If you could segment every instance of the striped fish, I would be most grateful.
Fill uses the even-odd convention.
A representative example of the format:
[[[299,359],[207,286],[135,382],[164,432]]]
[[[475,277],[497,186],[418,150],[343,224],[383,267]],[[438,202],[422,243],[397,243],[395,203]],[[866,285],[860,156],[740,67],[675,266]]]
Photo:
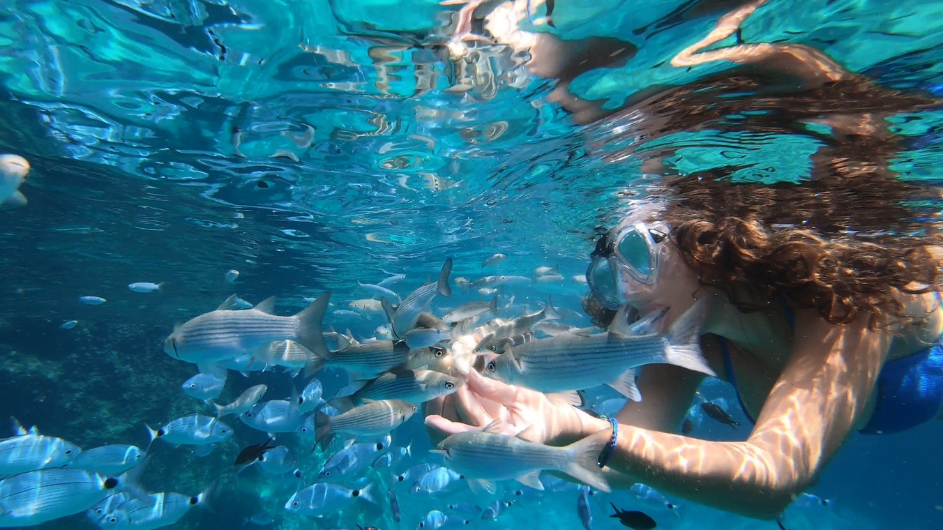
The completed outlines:
[[[159,438],[171,444],[194,445],[204,445],[219,442],[229,438],[232,434],[232,429],[226,424],[213,417],[197,414],[182,417],[172,421],[157,430],[152,429],[146,425],[152,442]]]
[[[145,453],[135,445],[113,444],[94,448],[84,451],[69,463],[67,467],[83,469],[97,472],[106,476],[117,476],[144,461]]]
[[[223,361],[267,346],[274,341],[293,340],[320,356],[329,356],[329,351],[321,332],[321,322],[328,305],[331,292],[327,292],[317,299],[306,309],[291,317],[282,317],[271,314],[275,304],[274,296],[250,309],[242,310],[231,310],[228,301],[216,310],[196,317],[177,327],[164,343],[164,351],[172,357],[192,363],[209,363]]]
[[[409,356],[409,347],[401,341],[374,341],[367,343],[355,345],[336,352],[325,358],[320,358],[306,368],[306,376],[316,373],[324,366],[340,368],[361,378],[368,379],[373,378],[406,362]]]
[[[456,392],[464,381],[460,378],[429,370],[407,370],[395,373],[387,373],[370,382],[349,397],[356,403],[360,403],[366,400],[374,400],[395,399],[418,404]]]
[[[449,285],[449,277],[452,267],[452,259],[448,258],[441,269],[439,277],[437,282],[428,284],[418,288],[409,295],[391,314],[390,310],[392,306],[385,298],[380,299],[391,323],[394,336],[401,338],[416,326],[420,313],[426,309],[431,301],[437,294],[446,297],[451,297],[451,289]]]
[[[536,313],[521,316],[511,321],[496,327],[491,327],[492,331],[482,339],[474,349],[474,354],[503,353],[507,345],[507,338],[522,335],[531,331],[535,324],[548,320],[554,320],[562,318],[552,305],[552,301],[548,296],[548,302],[544,309]]]
[[[99,522],[99,526],[103,528],[158,528],[170,525],[177,522],[195,506],[205,506],[209,489],[195,497],[173,492],[164,492],[148,494],[140,498],[133,498],[115,507],[110,513],[106,513]]]
[[[592,487],[607,492],[611,490],[596,462],[600,453],[608,442],[608,438],[592,435],[566,447],[554,447],[527,441],[515,436],[495,433],[497,421],[481,431],[470,431],[454,434],[439,443],[435,452],[442,454],[447,467],[469,479],[469,485],[474,488],[480,487],[492,493],[496,490],[492,481],[513,479],[539,490],[544,489],[538,477],[541,470],[560,471]]]
[[[674,322],[665,335],[653,332],[651,328],[667,311],[657,311],[630,327],[625,326],[625,310],[620,310],[608,332],[592,335],[564,335],[525,343],[500,355],[488,362],[485,373],[497,379],[547,393],[584,389],[607,384],[629,398],[638,401],[642,398],[635,384],[635,369],[646,364],[667,363],[715,376],[702,355],[699,343],[699,330],[706,307],[703,302],[699,302]]]
[[[10,476],[22,473],[46,468],[59,467],[67,464],[81,453],[81,448],[61,438],[41,435],[34,429],[29,433],[13,418],[16,436],[0,440],[0,477]]]
[[[358,436],[372,436],[386,434],[405,422],[418,410],[418,405],[398,400],[382,400],[368,403],[354,408],[342,414],[332,417],[320,412],[316,412],[316,441],[323,446],[327,445],[332,435],[342,433]]]
[[[497,304],[498,300],[496,296],[489,302],[469,302],[451,311],[442,317],[442,321],[449,324],[463,321],[480,315],[490,311],[492,314],[497,315],[498,311]]]
[[[127,473],[117,478],[104,476],[94,472],[81,469],[60,468],[33,471],[0,480],[0,527],[15,527],[36,525],[41,523],[87,510],[97,504],[108,496],[133,486],[133,481]]]

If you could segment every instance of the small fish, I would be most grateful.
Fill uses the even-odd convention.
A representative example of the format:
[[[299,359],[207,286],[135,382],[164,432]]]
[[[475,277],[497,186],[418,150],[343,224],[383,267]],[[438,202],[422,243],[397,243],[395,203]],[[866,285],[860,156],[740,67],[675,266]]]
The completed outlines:
[[[297,463],[296,457],[288,447],[280,445],[272,448],[262,453],[257,459],[258,465],[263,472],[269,475],[282,475],[293,470]]]
[[[409,359],[410,351],[409,347],[402,341],[374,341],[369,343],[354,345],[333,353],[326,357],[320,357],[314,360],[306,369],[306,375],[316,373],[324,366],[341,368],[364,379],[372,379],[401,365]]]
[[[537,282],[544,283],[556,282],[564,280],[564,276],[555,273],[553,274],[547,274],[538,276],[536,280]]]
[[[350,489],[337,484],[327,483],[316,483],[293,494],[284,507],[290,513],[296,513],[314,517],[334,513],[345,508],[355,502],[366,502],[378,505],[374,491],[376,485],[372,483],[361,489]]]
[[[330,480],[335,481],[357,477],[360,473],[369,469],[372,463],[382,454],[388,454],[391,441],[389,435],[375,442],[368,442],[354,443],[338,451],[327,460],[318,475],[318,480]]]
[[[441,343],[446,343],[454,339],[457,335],[455,329],[448,329],[414,328],[405,334],[403,339],[409,349],[413,350],[437,346]]]
[[[553,267],[545,266],[540,266],[535,269],[535,274],[539,276],[553,274],[557,274],[557,270]]]
[[[483,296],[490,296],[495,295],[498,291],[499,290],[495,288],[481,287],[483,288],[479,288],[477,292]]]
[[[699,344],[699,328],[706,306],[701,301],[676,320],[664,335],[652,331],[650,327],[664,315],[664,311],[656,311],[628,328],[623,309],[617,313],[608,332],[585,336],[565,335],[524,343],[489,361],[486,367],[487,374],[505,382],[519,385],[546,393],[552,393],[590,388],[603,384],[607,384],[628,398],[639,402],[641,396],[635,383],[635,370],[641,366],[658,363],[671,364],[710,375],[714,375],[703,356]],[[560,366],[573,366],[573,370],[561,370]]]
[[[304,310],[291,317],[282,317],[271,314],[275,304],[275,298],[270,298],[247,310],[236,310],[228,309],[231,300],[226,300],[220,308],[196,317],[177,327],[164,343],[164,351],[172,357],[192,363],[207,363],[226,360],[258,349],[278,340],[294,340],[318,355],[326,356],[330,354],[321,332],[321,322],[331,296],[328,291]]]
[[[496,326],[475,346],[474,353],[479,354],[490,352],[495,353],[504,353],[505,343],[507,338],[521,335],[526,332],[530,332],[534,325],[541,322],[560,319],[561,317],[552,304],[552,299],[548,297],[547,305],[539,312],[527,315],[523,315],[509,322]]]
[[[453,280],[457,286],[462,289],[463,292],[467,291],[471,286],[471,282],[466,278],[462,277],[458,277]]]
[[[105,476],[118,476],[142,462],[146,455],[135,445],[114,444],[97,447],[83,451],[69,462],[66,467],[82,469],[93,471]]]
[[[218,444],[214,443],[212,444],[193,446],[191,453],[195,456],[201,458],[207,456],[212,453],[215,449]]]
[[[289,370],[299,370],[303,368],[314,360],[315,354],[297,342],[292,340],[286,340],[282,341],[275,341],[264,347],[251,353],[252,357],[257,361],[261,362],[269,366],[280,366]],[[325,336],[325,343],[330,351],[330,347]]]
[[[492,494],[495,490],[494,480],[514,479],[536,489],[543,489],[538,473],[543,470],[561,471],[585,484],[606,492],[611,491],[597,463],[597,458],[607,441],[597,436],[589,436],[568,446],[554,447],[527,441],[517,437],[496,433],[500,420],[490,424],[481,431],[470,431],[453,434],[438,444],[436,452],[442,454],[447,467],[468,477],[470,486],[474,483]]]
[[[76,320],[69,320],[71,321],[67,321],[60,325],[60,328],[66,330],[70,330],[74,328],[77,325],[78,321]]]
[[[196,497],[173,492],[150,493],[139,498],[133,498],[117,507],[111,513],[104,515],[102,519],[108,523],[106,527],[119,528],[157,528],[172,525],[181,519],[195,506],[203,507],[214,486],[210,487]]]
[[[284,400],[274,400],[258,403],[250,409],[242,413],[239,417],[243,423],[253,428],[267,433],[296,432],[305,420],[305,414],[299,411],[296,397],[294,401]]]
[[[87,516],[94,522],[98,522],[102,517],[104,515],[113,511],[116,507],[133,498],[131,494],[126,492],[116,493],[117,494],[110,495],[86,511]]]
[[[398,294],[388,288],[378,285],[361,283],[358,279],[357,283],[359,287],[371,293],[375,297],[386,297],[390,299],[395,300],[398,302],[401,300]]]
[[[671,502],[663,495],[652,487],[639,483],[635,483],[629,490],[638,500],[646,503],[658,509],[665,509],[674,513],[677,517],[681,518],[680,510],[680,506]]]
[[[576,283],[585,285],[589,282],[588,281],[586,277],[584,273],[584,275],[575,275],[570,278]]]
[[[418,404],[451,394],[457,391],[464,381],[460,378],[429,370],[406,370],[394,373],[386,373],[368,383],[349,397],[356,403],[360,403],[366,400],[374,401],[383,400],[400,400]]]
[[[96,296],[83,296],[79,298],[81,303],[88,305],[99,305],[105,303],[106,299]]]
[[[261,512],[245,520],[245,523],[250,523],[254,525],[261,526],[265,526],[273,524],[275,520],[272,516],[264,512]]]
[[[614,505],[611,501],[610,503],[615,513],[609,517],[618,519],[623,526],[636,530],[650,530],[657,527],[656,521],[642,511],[629,511],[621,510]]]
[[[716,404],[709,401],[701,404],[702,410],[712,419],[722,424],[729,425],[732,429],[736,430],[736,427],[740,425],[740,423],[735,421],[725,410]]]
[[[536,331],[540,331],[552,337],[575,332],[579,330],[579,328],[554,321],[546,320],[533,325],[532,329]]]
[[[462,527],[470,524],[470,521],[464,520],[458,517],[451,517],[438,510],[430,510],[419,524],[418,528],[422,530],[442,530]]]
[[[389,285],[400,282],[406,278],[406,274],[394,274],[386,273],[391,275],[389,277],[381,281],[377,285],[384,287],[389,287]]]
[[[135,292],[142,293],[150,293],[154,292],[161,291],[164,283],[157,284],[149,282],[136,282],[128,285],[129,289]]]
[[[448,510],[463,518],[479,517],[483,509],[476,504],[465,502],[455,503],[447,505]]]
[[[10,438],[0,439],[0,478],[42,469],[58,467],[66,465],[81,453],[81,449],[72,443],[57,437],[41,435],[35,427],[28,431],[23,428],[15,418],[13,418],[14,436]]]
[[[451,311],[442,317],[441,321],[447,324],[452,324],[476,317],[490,311],[494,315],[498,315],[498,301],[496,296],[489,302],[469,302]]]
[[[222,371],[223,377],[208,373],[201,373],[194,376],[183,383],[182,388],[183,392],[194,398],[206,401],[217,398],[222,392],[226,383],[225,371]]]
[[[433,469],[440,468],[441,466],[427,462],[414,465],[407,469],[404,473],[395,476],[395,480],[398,482],[409,482],[413,481],[420,476]]]
[[[494,265],[502,261],[506,258],[506,255],[499,253],[495,253],[490,257],[484,260],[481,265],[481,268],[484,268],[488,266]]]
[[[321,381],[318,379],[312,379],[305,387],[302,391],[299,396],[298,408],[299,412],[304,413],[309,412],[321,407],[325,403],[322,398],[323,388]]]
[[[589,488],[585,486],[580,486],[577,507],[577,511],[582,524],[585,530],[592,530],[593,518],[592,520],[591,506],[589,500]]]
[[[446,297],[451,297],[451,289],[449,285],[449,278],[452,268],[452,259],[448,258],[442,266],[437,282],[428,284],[418,288],[409,295],[395,310],[391,316],[387,310],[394,336],[402,338],[417,325],[421,312],[425,311],[435,296],[440,295]]]
[[[399,522],[402,520],[400,508],[394,491],[392,486],[394,482],[390,481],[388,488],[388,496],[391,512],[393,516],[394,521]]]
[[[135,484],[140,466],[119,477],[107,477],[88,470],[67,468],[45,469],[20,474],[0,480],[0,524],[5,527],[31,526],[84,511],[98,504],[109,495],[129,489],[137,489]]]
[[[487,507],[482,514],[481,519],[494,521],[498,519],[500,516],[510,504],[500,500],[497,500]]]
[[[269,444],[274,440],[274,436],[270,436],[265,442],[251,445],[243,449],[236,458],[234,465],[238,466],[253,462],[265,453],[265,452],[274,448]]]
[[[481,278],[471,283],[471,287],[476,288],[480,288],[484,287],[493,288],[503,285],[515,285],[532,284],[533,280],[530,278],[525,276],[503,275],[495,275]]]
[[[232,429],[226,424],[216,418],[197,414],[177,418],[155,431],[146,425],[152,442],[159,438],[170,444],[189,445],[202,445],[220,442],[232,436]]]
[[[464,476],[452,470],[445,467],[440,467],[432,470],[425,473],[418,478],[410,489],[410,493],[428,496],[442,496],[451,494],[456,492],[464,487]]]
[[[340,309],[332,311],[332,316],[340,320],[354,320],[363,321],[363,315],[356,311],[347,310],[343,309]]]
[[[380,300],[370,299],[360,299],[349,302],[348,306],[353,309],[362,313],[381,313],[384,311]],[[343,310],[337,310],[333,313],[336,313]]]
[[[267,390],[267,386],[263,384],[258,384],[247,389],[231,403],[225,406],[217,404],[213,404],[217,410],[217,417],[220,418],[230,414],[235,414],[240,415],[253,407]]]
[[[27,204],[27,198],[19,191],[19,187],[28,179],[28,174],[30,170],[30,165],[26,159],[18,155],[10,154],[0,154],[0,205],[11,206],[22,206]]]
[[[386,434],[405,422],[418,410],[417,405],[403,401],[395,400],[385,400],[368,403],[354,408],[333,418],[319,411],[315,414],[316,442],[325,446],[332,434],[343,433],[359,436],[372,436]]]
[[[240,273],[238,270],[232,269],[227,271],[224,275],[224,280],[225,278],[226,283],[232,283],[239,277]]]
[[[681,433],[686,436],[692,432],[693,428],[693,424],[689,418],[685,418],[682,424],[681,429]]]

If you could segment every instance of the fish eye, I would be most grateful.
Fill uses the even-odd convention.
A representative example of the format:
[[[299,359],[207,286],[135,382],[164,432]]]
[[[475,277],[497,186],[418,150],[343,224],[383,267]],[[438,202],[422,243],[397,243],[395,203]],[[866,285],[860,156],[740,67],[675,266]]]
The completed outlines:
[[[435,357],[438,358],[442,357],[444,354],[444,350],[436,350],[434,354]]]
[[[250,418],[252,417],[252,413],[251,412],[247,412],[245,413],[246,417]]]
[[[382,450],[384,446],[383,445],[382,443],[377,443],[376,446],[376,450]]]
[[[293,507],[296,507],[300,504],[296,501],[295,500],[292,504]]]
[[[302,433],[307,433],[308,430],[307,427],[302,427],[301,430]]]
[[[192,383],[191,382],[190,388],[192,389],[196,387],[196,385]]]
[[[420,522],[419,524],[419,528],[423,528],[424,526],[424,522]]]
[[[506,280],[506,276],[502,276],[504,275],[500,276],[501,281],[502,280]]]
[[[300,470],[296,470],[294,473],[294,476],[297,478],[302,478],[302,474]]]
[[[405,479],[405,477],[403,475],[400,475],[396,477],[399,482],[403,482]]]
[[[666,507],[671,510],[673,510],[675,509],[675,505],[669,502],[669,503],[666,504]]]
[[[324,470],[324,476],[326,477],[330,477],[331,475],[331,471],[326,470],[325,472]]]
[[[360,493],[360,490],[353,490],[352,492],[352,496],[355,497],[359,497]]]
[[[487,366],[487,369],[491,372],[495,372],[496,370],[496,365],[495,361],[490,361]]]
[[[223,428],[219,430],[221,434],[226,434],[228,432],[227,429]]]
[[[492,352],[496,352],[496,347],[495,345],[491,345],[489,348]]]
[[[445,385],[446,389],[453,389],[455,385],[454,384],[454,383],[450,381],[446,381]]]
[[[67,449],[65,452],[66,455],[70,455],[74,452],[70,449]]]

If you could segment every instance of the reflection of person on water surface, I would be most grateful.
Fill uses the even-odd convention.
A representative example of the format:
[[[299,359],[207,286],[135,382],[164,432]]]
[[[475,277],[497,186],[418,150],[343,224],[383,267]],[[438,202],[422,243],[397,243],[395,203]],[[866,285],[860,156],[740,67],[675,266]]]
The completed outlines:
[[[638,127],[654,136],[721,125],[722,118],[737,108],[767,108],[771,113],[725,127],[818,136],[823,145],[811,158],[808,182],[797,184],[730,183],[729,168],[685,176],[666,176],[649,194],[651,206],[632,213],[597,242],[586,276],[592,289],[583,306],[603,326],[625,303],[644,314],[667,306],[665,328],[700,300],[709,305],[702,327],[701,347],[713,371],[735,386],[743,410],[754,425],[747,441],[714,443],[677,434],[704,375],[666,364],[643,367],[637,382],[644,401],[630,402],[617,414],[618,428],[607,477],[615,488],[638,482],[715,507],[759,518],[774,518],[802,491],[811,485],[853,429],[868,434],[898,432],[937,418],[943,401],[943,311],[940,307],[940,234],[926,221],[937,214],[914,207],[928,191],[902,181],[888,167],[888,160],[902,148],[882,120],[887,115],[924,108],[934,103],[926,98],[895,93],[847,71],[820,52],[804,45],[740,44],[707,52],[702,50],[731,35],[764,0],[739,7],[721,18],[709,36],[675,56],[671,63],[679,68],[722,59],[742,66],[687,87],[662,88],[630,100],[621,112],[637,110],[646,114]],[[614,437],[609,423],[531,391],[472,373],[461,391],[427,406],[427,424],[435,436],[478,428],[503,415],[511,425],[532,426],[522,436],[557,446],[588,436]],[[671,174],[664,161],[674,153],[651,153],[645,167],[650,173]],[[741,91],[747,86],[759,91],[749,98],[717,102],[716,93]],[[598,105],[574,105],[576,120],[601,116]],[[718,87],[714,95],[695,93],[704,87]],[[824,124],[822,132],[811,133],[809,123]],[[781,81],[766,92],[770,78]]]

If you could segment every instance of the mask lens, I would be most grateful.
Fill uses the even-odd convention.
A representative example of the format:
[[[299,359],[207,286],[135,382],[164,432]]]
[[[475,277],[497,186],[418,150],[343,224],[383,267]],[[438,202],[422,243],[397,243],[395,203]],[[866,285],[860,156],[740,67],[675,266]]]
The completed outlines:
[[[618,289],[608,260],[604,258],[596,258],[593,262],[587,274],[587,279],[597,299],[607,307],[612,308],[616,308],[620,306],[618,294]]]
[[[641,277],[647,278],[651,272],[651,262],[650,251],[647,240],[636,229],[626,233],[619,243],[617,250],[619,254],[631,268],[635,269]]]

